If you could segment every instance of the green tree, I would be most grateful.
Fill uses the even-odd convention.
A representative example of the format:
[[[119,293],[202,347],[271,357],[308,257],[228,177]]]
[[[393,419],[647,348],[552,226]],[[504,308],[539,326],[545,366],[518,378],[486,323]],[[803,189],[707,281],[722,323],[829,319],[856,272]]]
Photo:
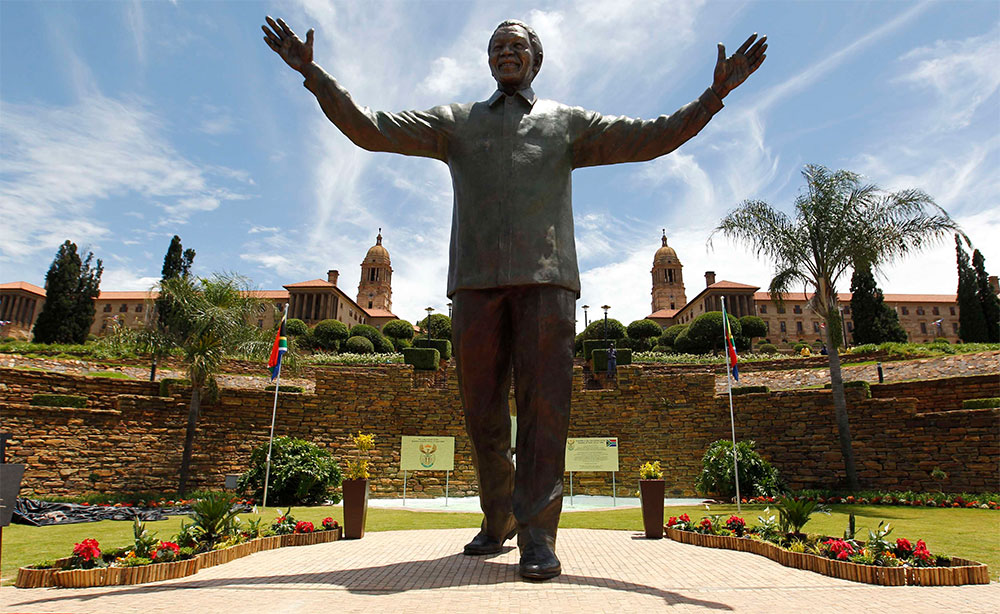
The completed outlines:
[[[768,328],[766,322],[760,317],[751,315],[747,315],[739,318],[740,325],[742,330],[742,336],[752,341],[753,338],[766,337],[768,333]]]
[[[958,279],[957,299],[959,310],[959,335],[964,342],[986,342],[988,338],[986,319],[978,296],[976,274],[970,263],[968,255],[963,248],[961,243],[962,239],[957,233],[955,237],[957,257]]]
[[[391,342],[396,351],[400,351],[405,348],[410,346],[414,335],[413,325],[407,321],[399,319],[387,322],[382,329],[382,334],[386,336]]]
[[[451,340],[452,336],[452,327],[451,318],[443,314],[430,314],[430,329],[431,337],[437,339],[446,339]],[[428,318],[424,318],[418,322],[418,326],[423,332],[422,336],[426,337],[427,333]]]
[[[771,299],[782,306],[784,294],[800,286],[812,287],[812,309],[825,321],[834,409],[849,488],[857,490],[859,485],[853,452],[835,328],[839,323],[836,283],[849,266],[865,263],[875,269],[920,249],[958,229],[956,223],[921,190],[909,189],[888,194],[873,184],[863,184],[859,175],[844,170],[833,172],[819,165],[807,165],[802,171],[807,187],[795,198],[793,218],[761,201],[746,201],[723,218],[713,234],[719,233],[774,261],[775,271],[769,287]]]
[[[688,324],[676,324],[669,327],[662,332],[657,343],[664,346],[671,347],[675,346],[675,342],[678,336],[688,328]]]
[[[285,330],[287,335],[296,337],[306,335],[309,333],[309,329],[303,320],[296,318],[289,318],[286,322]]]
[[[597,340],[606,338],[614,340],[621,339],[627,337],[627,329],[621,322],[613,318],[607,318],[607,329],[605,334],[605,321],[602,317],[592,321],[585,329],[582,334],[584,340]]]
[[[878,344],[886,342],[906,342],[907,334],[900,324],[895,310],[884,304],[884,295],[878,287],[870,266],[860,264],[855,266],[851,281],[851,309],[854,326],[853,339],[855,344]]]
[[[685,351],[695,353],[704,353],[723,350],[724,344],[723,317],[721,311],[710,311],[699,316],[692,321],[686,332],[686,347]],[[734,338],[739,339],[742,334],[741,323],[731,314],[726,314]]]
[[[342,342],[347,340],[350,335],[347,326],[338,320],[332,319],[328,319],[320,322],[314,327],[310,336],[313,343],[321,349],[330,350],[337,350]]]
[[[369,325],[359,324],[352,327],[349,332],[350,337],[359,336],[369,340],[373,347],[373,351],[379,353],[390,353],[394,351],[393,344],[385,337],[376,328]]]
[[[172,320],[170,297],[162,294],[155,300],[155,309],[157,316],[155,326],[147,326],[140,340],[143,350],[149,352],[151,356],[150,381],[154,381],[158,362],[168,355],[171,344],[169,340],[168,323]],[[174,235],[165,255],[161,272],[161,281],[188,277],[196,254],[193,249],[184,250],[179,236]]]
[[[273,340],[271,331],[263,331],[250,324],[259,312],[262,301],[251,293],[247,280],[237,276],[216,275],[209,279],[195,279],[189,276],[168,279],[160,282],[160,294],[169,298],[171,307],[166,329],[174,346],[180,349],[192,388],[182,460],[180,469],[179,492],[184,494],[187,488],[193,444],[202,401],[206,397],[211,398],[217,391],[215,376],[221,371],[225,354],[238,354],[258,357],[261,361],[268,353]]]
[[[663,329],[655,321],[648,319],[635,320],[627,326],[627,336],[634,341],[633,348],[637,350],[648,350],[653,344],[651,340],[658,337],[662,333]]]
[[[94,301],[99,294],[100,281],[103,271],[102,262],[99,258],[94,266],[92,251],[81,261],[75,244],[67,240],[60,247],[46,275],[46,299],[34,327],[34,341],[40,343],[85,343],[93,322],[96,308]]]
[[[993,343],[1000,342],[1000,300],[989,284],[989,276],[985,268],[985,259],[977,248],[973,253],[972,262],[976,278],[976,293],[982,307],[986,332],[986,341]]]

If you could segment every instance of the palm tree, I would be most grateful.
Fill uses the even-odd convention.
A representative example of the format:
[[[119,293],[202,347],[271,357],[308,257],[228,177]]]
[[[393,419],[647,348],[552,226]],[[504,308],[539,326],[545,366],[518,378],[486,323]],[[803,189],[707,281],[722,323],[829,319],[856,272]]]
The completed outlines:
[[[837,301],[836,282],[849,267],[866,265],[875,270],[959,230],[956,223],[924,192],[912,188],[888,194],[875,185],[863,183],[857,174],[842,170],[833,172],[819,165],[807,165],[802,172],[807,188],[796,198],[794,219],[772,208],[765,202],[748,200],[726,215],[714,231],[746,246],[774,262],[775,272],[769,286],[770,298],[780,305],[784,294],[801,285],[812,290],[811,307],[825,323],[834,408],[840,444],[850,489],[857,490],[859,486],[853,453],[838,350],[841,322]]]
[[[170,301],[171,307],[165,329],[174,346],[181,350],[192,390],[180,473],[179,492],[184,495],[187,486],[194,437],[202,401],[216,392],[215,375],[221,370],[225,355],[264,356],[269,348],[269,334],[249,324],[257,318],[264,303],[247,290],[246,280],[236,276],[217,275],[210,279],[174,278],[161,281],[160,295]]]

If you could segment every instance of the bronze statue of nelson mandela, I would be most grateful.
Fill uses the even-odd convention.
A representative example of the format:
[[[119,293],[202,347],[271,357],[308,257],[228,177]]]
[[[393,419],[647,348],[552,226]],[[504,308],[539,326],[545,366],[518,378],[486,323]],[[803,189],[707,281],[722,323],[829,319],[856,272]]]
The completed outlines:
[[[450,167],[454,194],[447,293],[454,305],[452,332],[460,391],[478,477],[484,519],[479,533],[463,550],[470,555],[497,553],[505,541],[517,534],[522,577],[548,580],[562,571],[554,546],[562,500],[565,445],[569,422],[576,301],[580,291],[571,202],[571,170],[581,167],[650,160],[671,152],[699,132],[722,107],[722,99],[758,68],[765,58],[766,38],[753,35],[728,59],[720,42],[713,84],[699,98],[670,115],[648,120],[613,117],[537,97],[530,85],[543,63],[542,44],[532,28],[516,20],[503,21],[490,38],[488,62],[498,89],[484,101],[394,113],[369,110],[356,104],[346,90],[313,60],[313,29],[302,42],[284,22],[267,17],[265,42],[290,66],[300,72],[328,118],[353,142],[364,149],[439,159]],[[511,459],[508,396],[512,371],[518,412],[516,471]]]

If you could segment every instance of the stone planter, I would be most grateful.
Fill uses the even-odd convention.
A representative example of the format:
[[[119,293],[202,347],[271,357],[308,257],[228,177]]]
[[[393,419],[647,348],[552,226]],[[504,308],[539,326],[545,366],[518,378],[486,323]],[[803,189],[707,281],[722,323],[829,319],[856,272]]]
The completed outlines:
[[[661,479],[644,480],[640,478],[639,483],[645,538],[658,539],[663,538],[664,521],[664,507],[665,481]]]
[[[367,479],[355,479],[342,481],[344,514],[344,523],[343,530],[345,539],[358,539],[364,536],[368,503],[369,492]]]
[[[830,559],[812,554],[791,552],[769,542],[726,536],[706,535],[669,528],[664,528],[667,537],[678,542],[701,546],[744,551],[764,556],[784,566],[802,569],[828,576],[863,583],[888,586],[954,586],[970,584],[988,584],[990,580],[987,566],[981,563],[955,557],[951,559],[952,566],[930,568],[880,567]]]

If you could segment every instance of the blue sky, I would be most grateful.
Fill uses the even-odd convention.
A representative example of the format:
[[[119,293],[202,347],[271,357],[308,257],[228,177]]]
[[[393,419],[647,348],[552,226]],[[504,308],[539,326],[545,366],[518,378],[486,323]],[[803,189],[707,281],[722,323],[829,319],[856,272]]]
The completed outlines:
[[[105,260],[105,290],[147,289],[156,281],[172,234],[197,251],[195,272],[239,271],[263,289],[322,276],[335,267],[348,294],[355,296],[361,260],[380,226],[394,266],[393,312],[414,322],[428,305],[444,311],[452,191],[446,166],[436,161],[365,152],[352,145],[326,118],[294,72],[264,44],[260,27],[266,14],[283,17],[298,34],[316,28],[315,59],[364,105],[385,110],[421,109],[443,103],[486,99],[493,91],[484,48],[496,23],[515,17],[534,25],[545,47],[545,63],[534,85],[538,95],[609,114],[650,117],[672,112],[710,86],[719,40],[732,52],[753,31],[769,35],[768,58],[758,72],[725,99],[726,106],[699,135],[676,152],[652,162],[575,171],[574,210],[583,288],[580,304],[611,304],[611,315],[627,322],[650,313],[650,270],[662,227],[681,258],[689,299],[703,287],[705,269],[724,279],[767,286],[771,265],[717,238],[710,250],[705,241],[722,215],[745,199],[762,199],[787,212],[803,182],[799,171],[807,162],[852,170],[889,189],[921,187],[962,224],[995,274],[1000,270],[1000,3],[595,1],[559,2],[15,2],[3,0],[0,11],[0,280],[41,283],[59,243],[68,238]],[[887,269],[881,283],[886,292],[952,293],[956,285],[953,245],[947,242]]]

